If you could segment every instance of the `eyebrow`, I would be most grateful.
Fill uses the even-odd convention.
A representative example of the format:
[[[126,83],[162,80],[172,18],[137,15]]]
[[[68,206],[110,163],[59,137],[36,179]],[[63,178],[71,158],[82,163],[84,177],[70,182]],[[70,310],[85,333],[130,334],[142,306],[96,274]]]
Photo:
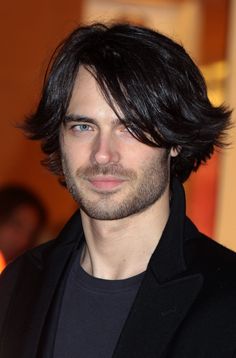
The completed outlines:
[[[65,115],[63,122],[65,123],[70,122],[83,122],[94,123],[95,125],[96,121],[94,119],[86,116],[73,114],[69,114]]]
[[[82,115],[76,114],[69,114],[65,115],[65,116],[63,121],[65,125],[68,122],[75,122],[79,123],[80,122],[84,122],[88,123],[97,124],[97,121],[94,119],[93,118]],[[115,125],[122,123],[119,118],[114,118],[116,119],[112,119],[112,124]]]

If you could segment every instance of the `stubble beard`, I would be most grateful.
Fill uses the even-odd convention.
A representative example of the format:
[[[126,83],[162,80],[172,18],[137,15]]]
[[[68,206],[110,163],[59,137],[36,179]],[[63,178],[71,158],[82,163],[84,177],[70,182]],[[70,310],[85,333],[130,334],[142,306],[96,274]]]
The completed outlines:
[[[168,152],[163,152],[163,155],[143,166],[138,181],[136,172],[132,170],[128,170],[123,168],[118,165],[111,164],[105,166],[95,165],[77,170],[75,176],[71,174],[66,157],[63,157],[63,168],[66,184],[69,191],[82,210],[90,217],[99,220],[118,220],[142,212],[152,205],[161,198],[169,184],[169,169]],[[125,186],[129,185],[129,190],[122,195],[122,188],[112,191],[100,191],[97,195],[98,199],[89,199],[90,194],[87,189],[83,190],[83,185],[80,187],[77,181],[83,181],[95,175],[114,175],[118,177],[123,177],[127,178]]]

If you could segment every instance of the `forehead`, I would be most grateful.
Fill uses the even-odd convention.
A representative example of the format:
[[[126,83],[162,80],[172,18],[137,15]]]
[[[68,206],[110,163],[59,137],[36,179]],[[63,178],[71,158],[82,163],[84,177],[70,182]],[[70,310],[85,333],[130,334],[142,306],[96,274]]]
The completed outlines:
[[[71,99],[67,111],[67,115],[83,116],[95,119],[100,120],[104,123],[106,121],[111,121],[114,123],[118,123],[123,116],[121,110],[114,104],[115,111],[112,109],[105,99],[100,87],[94,76],[90,71],[83,66],[80,66],[75,82],[73,89]]]
[[[84,93],[88,94],[87,92],[91,91],[93,93],[99,91],[100,93],[100,90],[96,80],[89,68],[88,70],[85,66],[81,65],[79,68],[78,74],[77,74],[72,93],[72,96],[76,94],[83,98]]]

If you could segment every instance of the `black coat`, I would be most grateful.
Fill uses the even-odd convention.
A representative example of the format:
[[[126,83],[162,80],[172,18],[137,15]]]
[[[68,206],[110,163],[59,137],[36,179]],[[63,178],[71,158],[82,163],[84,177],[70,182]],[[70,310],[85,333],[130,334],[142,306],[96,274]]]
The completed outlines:
[[[236,357],[236,254],[201,234],[185,215],[185,202],[183,190],[179,183],[174,182],[173,195],[170,216],[158,246],[151,258],[145,275],[116,347],[113,358],[231,358]],[[7,267],[0,280],[0,358],[52,358],[51,350],[59,304],[67,274],[71,256],[82,239],[83,231],[78,211],[67,224],[57,239],[41,246],[25,254]]]

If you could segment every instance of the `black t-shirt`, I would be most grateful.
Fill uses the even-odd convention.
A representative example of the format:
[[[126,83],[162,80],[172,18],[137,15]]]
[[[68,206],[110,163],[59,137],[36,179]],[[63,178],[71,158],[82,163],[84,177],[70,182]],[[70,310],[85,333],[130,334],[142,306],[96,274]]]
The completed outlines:
[[[66,283],[65,292],[62,302],[55,341],[53,358],[111,358],[123,326],[142,280],[144,273],[138,275],[124,280],[106,280],[93,277],[86,273],[80,265],[80,251],[78,251]]]

